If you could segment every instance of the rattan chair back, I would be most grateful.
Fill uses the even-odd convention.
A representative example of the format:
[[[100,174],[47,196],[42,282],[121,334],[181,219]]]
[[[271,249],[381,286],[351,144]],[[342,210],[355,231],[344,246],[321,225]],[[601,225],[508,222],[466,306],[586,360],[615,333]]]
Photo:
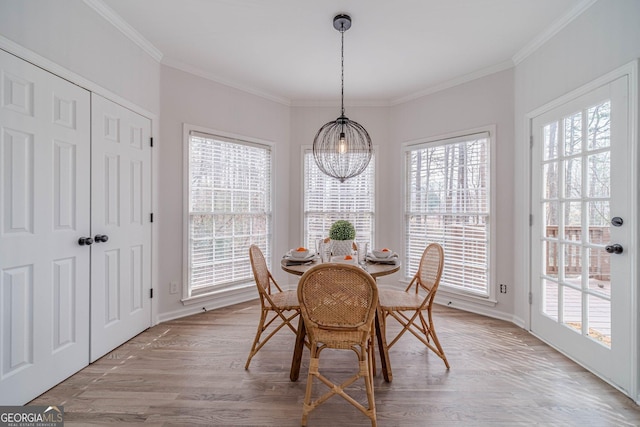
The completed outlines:
[[[313,267],[302,276],[298,285],[298,297],[302,314],[311,345],[311,357],[303,410],[302,426],[306,425],[308,414],[333,395],[339,395],[369,417],[373,426],[376,426],[376,418],[369,341],[378,301],[378,292],[375,280],[365,271],[356,265],[343,263],[324,263]],[[358,357],[359,369],[351,378],[336,385],[319,372],[319,353],[326,348],[353,350]],[[368,403],[366,407],[347,394],[344,389],[360,378],[364,379]],[[314,378],[329,388],[328,392],[312,401],[311,397]]]

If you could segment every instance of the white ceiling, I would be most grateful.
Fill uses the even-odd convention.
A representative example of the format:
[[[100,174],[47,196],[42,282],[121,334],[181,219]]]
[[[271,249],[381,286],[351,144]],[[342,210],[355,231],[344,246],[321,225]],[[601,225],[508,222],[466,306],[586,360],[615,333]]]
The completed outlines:
[[[339,13],[348,13],[352,19],[352,28],[345,33],[345,105],[387,105],[397,103],[512,66],[532,52],[547,39],[592,4],[594,0],[178,0],[85,0],[137,41],[164,64],[291,105],[312,105],[335,104],[340,98],[340,33],[333,28],[333,17]]]

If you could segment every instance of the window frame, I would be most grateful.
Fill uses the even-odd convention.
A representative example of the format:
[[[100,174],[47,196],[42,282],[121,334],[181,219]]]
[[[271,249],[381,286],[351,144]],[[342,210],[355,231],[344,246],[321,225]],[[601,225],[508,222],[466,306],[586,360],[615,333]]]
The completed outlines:
[[[315,250],[315,241],[309,235],[307,228],[306,195],[305,196],[306,182],[306,155],[309,154],[313,158],[312,145],[303,145],[301,148],[301,190],[300,188],[301,196],[302,220],[300,225],[302,238],[304,245],[312,250]],[[358,230],[356,224],[356,236],[355,241],[369,242],[369,248],[374,248],[376,232],[377,201],[378,173],[376,172],[378,167],[377,158],[378,151],[377,146],[373,146],[373,155],[371,161],[373,168],[373,184],[372,182],[373,195],[371,219],[371,229],[369,237],[358,234]],[[324,237],[328,237],[330,224],[329,223]],[[349,219],[347,218],[335,218],[338,219]]]
[[[487,223],[489,228],[487,235],[487,263],[486,294],[448,285],[442,281],[439,288],[439,294],[445,294],[465,300],[485,303],[491,305],[496,305],[497,287],[495,283],[496,271],[496,183],[496,125],[488,125],[481,127],[413,140],[402,144],[403,201],[403,249],[405,257],[405,264],[402,269],[406,281],[411,280],[411,276],[407,274],[410,268],[407,258],[407,250],[409,243],[407,239],[408,213],[408,197],[410,181],[409,172],[407,168],[407,153],[414,150],[434,147],[452,143],[458,143],[485,133],[489,141],[488,186],[489,196],[488,206],[489,210]]]
[[[192,291],[190,281],[191,270],[190,257],[190,192],[191,188],[190,181],[190,138],[194,134],[227,142],[268,149],[270,153],[270,180],[268,187],[270,199],[269,204],[270,209],[267,215],[267,226],[268,230],[266,248],[262,248],[268,265],[270,265],[273,251],[274,235],[275,195],[274,191],[275,187],[276,155],[275,144],[269,141],[230,133],[209,128],[183,123],[183,169],[182,176],[184,181],[183,189],[183,279],[181,300],[185,305],[199,303],[214,296],[249,288],[255,287],[253,274],[250,269],[248,275],[232,282],[216,286],[212,285],[195,292]],[[248,247],[247,249],[247,261],[249,258]]]

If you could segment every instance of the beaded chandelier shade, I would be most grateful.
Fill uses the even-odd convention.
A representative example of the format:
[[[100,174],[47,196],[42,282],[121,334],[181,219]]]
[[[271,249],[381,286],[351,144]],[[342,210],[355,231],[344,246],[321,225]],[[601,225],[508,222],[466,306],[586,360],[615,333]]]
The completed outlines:
[[[341,115],[334,121],[328,122],[319,129],[313,141],[313,153],[315,161],[318,167],[324,174],[337,179],[341,182],[361,174],[367,167],[371,159],[373,150],[370,136],[362,125],[345,117],[344,100],[344,32],[351,27],[351,18],[347,15],[338,15],[334,17],[333,27],[341,33]]]

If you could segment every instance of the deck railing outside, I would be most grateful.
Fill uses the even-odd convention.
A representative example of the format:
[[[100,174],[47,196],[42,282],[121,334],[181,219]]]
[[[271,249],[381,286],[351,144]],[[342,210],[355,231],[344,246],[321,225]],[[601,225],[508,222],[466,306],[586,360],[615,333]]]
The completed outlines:
[[[565,226],[565,240],[570,243],[565,246],[565,275],[568,276],[582,274],[582,258],[581,254],[582,230],[580,226]],[[589,258],[589,277],[599,280],[609,280],[610,276],[610,271],[609,254],[602,249],[590,249]],[[558,248],[556,243],[548,242],[546,250],[546,274],[554,276],[558,274]],[[610,232],[609,227],[589,227],[589,242],[596,244],[607,244],[610,240]],[[547,226],[547,237],[554,239],[558,239],[558,226]],[[574,245],[570,242],[577,242]]]

